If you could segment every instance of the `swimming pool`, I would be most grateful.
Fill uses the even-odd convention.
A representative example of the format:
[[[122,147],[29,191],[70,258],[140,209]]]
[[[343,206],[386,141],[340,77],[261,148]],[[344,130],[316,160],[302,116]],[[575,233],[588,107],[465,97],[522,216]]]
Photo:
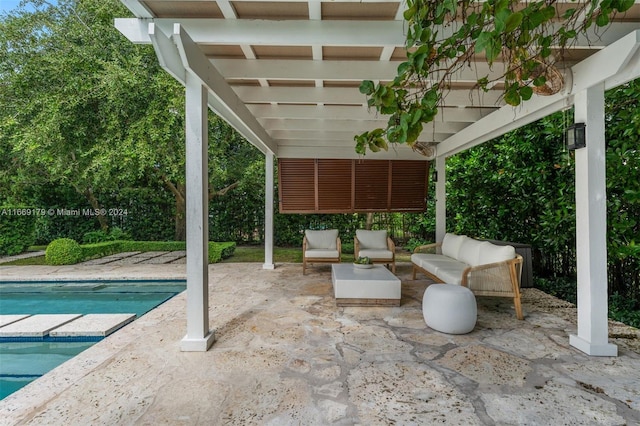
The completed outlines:
[[[185,280],[176,281],[107,281],[41,282],[8,282],[0,283],[0,314],[82,314],[107,313],[135,313],[137,318],[186,289]],[[0,399],[14,392],[94,344],[99,338],[79,338],[53,339],[49,338],[39,339],[0,339]]]

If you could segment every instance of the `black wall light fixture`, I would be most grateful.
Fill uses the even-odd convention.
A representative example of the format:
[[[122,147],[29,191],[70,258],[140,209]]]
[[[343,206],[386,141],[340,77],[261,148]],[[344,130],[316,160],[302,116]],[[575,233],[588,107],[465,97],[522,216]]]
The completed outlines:
[[[575,123],[567,128],[566,133],[567,142],[567,146],[568,150],[575,150],[586,146],[586,140],[585,131],[586,127],[584,123]]]

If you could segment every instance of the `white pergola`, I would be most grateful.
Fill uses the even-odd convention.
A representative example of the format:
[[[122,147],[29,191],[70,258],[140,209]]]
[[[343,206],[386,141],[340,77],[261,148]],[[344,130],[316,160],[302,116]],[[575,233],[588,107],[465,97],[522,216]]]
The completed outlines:
[[[120,0],[136,17],[116,19],[115,27],[134,43],[152,44],[162,67],[186,87],[187,271],[187,333],[180,345],[183,351],[206,351],[215,339],[209,327],[207,247],[208,190],[207,163],[207,108],[211,109],[266,155],[265,269],[273,269],[273,158],[359,158],[354,149],[353,135],[385,125],[387,118],[367,109],[365,97],[357,89],[362,80],[391,81],[399,64],[406,59],[404,46],[406,26],[402,19],[403,2],[395,0],[203,0],[187,1],[165,0]],[[579,38],[560,64],[565,81],[564,90],[552,96],[537,96],[516,108],[504,104],[500,98],[500,83],[486,93],[471,88],[480,76],[501,76],[502,68],[499,63],[490,68],[483,62],[475,62],[455,75],[436,120],[423,133],[419,140],[436,145],[435,156],[427,158],[403,145],[366,156],[372,159],[435,160],[438,177],[436,187],[436,239],[441,240],[446,230],[445,162],[446,158],[548,115],[575,106],[575,121],[586,123],[586,147],[576,151],[577,268],[578,272],[578,334],[570,336],[570,344],[587,354],[597,356],[616,356],[618,347],[608,343],[604,91],[640,77],[640,0],[634,6],[605,29],[591,28],[589,35]],[[569,0],[559,0],[557,8],[570,7]]]

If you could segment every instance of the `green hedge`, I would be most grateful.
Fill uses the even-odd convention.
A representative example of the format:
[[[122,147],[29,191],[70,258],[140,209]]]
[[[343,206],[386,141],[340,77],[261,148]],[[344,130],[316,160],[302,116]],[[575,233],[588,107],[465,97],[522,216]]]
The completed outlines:
[[[109,242],[104,242],[88,244],[81,245],[82,253],[82,261],[102,257],[125,251],[121,249],[122,241],[107,241]]]
[[[35,217],[33,213],[35,209],[24,207],[6,206],[0,208],[0,255],[14,255],[22,253],[35,243]]]
[[[113,241],[82,245],[82,260],[87,260],[102,257],[121,252],[130,252],[137,251],[141,252],[152,251],[171,251],[186,250],[186,243],[182,241],[171,241],[167,242],[155,241]],[[209,242],[209,263],[216,263],[223,259],[229,258],[234,254],[236,245],[235,242]]]

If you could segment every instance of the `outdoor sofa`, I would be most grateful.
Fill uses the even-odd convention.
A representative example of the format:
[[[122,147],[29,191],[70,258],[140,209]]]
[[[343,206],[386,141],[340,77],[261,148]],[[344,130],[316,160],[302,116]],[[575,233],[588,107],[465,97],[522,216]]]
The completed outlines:
[[[419,271],[438,283],[457,284],[468,288],[477,296],[487,296],[508,297],[513,299],[517,319],[523,319],[520,297],[520,278],[522,267],[522,257],[515,252],[515,248],[509,245],[499,246],[486,241],[482,241],[470,238],[464,235],[458,235],[447,233],[442,242],[416,247],[411,257],[413,265],[413,280],[417,279],[415,274]]]

